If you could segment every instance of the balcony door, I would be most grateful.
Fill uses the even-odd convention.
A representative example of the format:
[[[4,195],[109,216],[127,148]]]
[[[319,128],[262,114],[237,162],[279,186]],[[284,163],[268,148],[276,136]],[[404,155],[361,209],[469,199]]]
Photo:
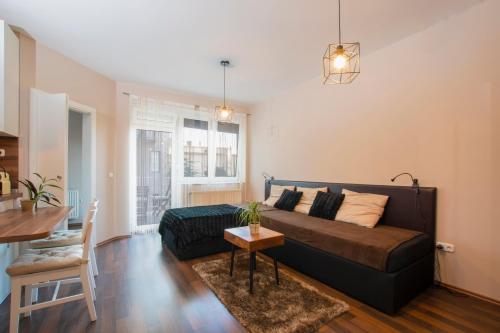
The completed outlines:
[[[160,222],[163,212],[172,207],[172,150],[173,132],[161,131],[145,129],[136,129],[136,184],[137,188],[136,195],[136,232],[149,232],[156,229],[157,224]]]

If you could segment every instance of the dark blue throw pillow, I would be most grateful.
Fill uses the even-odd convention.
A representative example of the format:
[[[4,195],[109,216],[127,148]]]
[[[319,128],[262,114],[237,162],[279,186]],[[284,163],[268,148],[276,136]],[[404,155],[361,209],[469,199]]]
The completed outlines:
[[[309,216],[312,216],[332,220],[334,219],[344,199],[345,195],[343,194],[332,192],[323,192],[319,191],[316,196],[311,207],[309,212]]]
[[[276,202],[273,207],[283,210],[289,211],[293,211],[295,207],[301,199],[303,192],[292,191],[287,189],[285,189],[282,193],[280,197]]]

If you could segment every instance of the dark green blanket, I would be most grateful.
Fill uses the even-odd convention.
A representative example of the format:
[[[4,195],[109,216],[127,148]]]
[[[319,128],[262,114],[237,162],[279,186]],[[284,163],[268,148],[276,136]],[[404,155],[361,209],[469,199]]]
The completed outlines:
[[[205,240],[219,237],[223,237],[224,229],[240,226],[239,225],[237,214],[241,208],[226,204],[216,205],[169,209],[165,212],[159,226],[159,232],[163,235],[165,230],[169,230],[175,237],[176,247],[182,249],[186,249],[192,244],[198,243]]]

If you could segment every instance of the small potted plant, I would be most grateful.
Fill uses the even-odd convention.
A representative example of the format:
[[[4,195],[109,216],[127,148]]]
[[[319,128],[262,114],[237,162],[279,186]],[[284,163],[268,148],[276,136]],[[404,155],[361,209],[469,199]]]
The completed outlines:
[[[47,179],[47,177],[43,177],[37,173],[33,174],[38,178],[40,182],[38,187],[31,181],[28,179],[18,181],[28,190],[29,199],[21,200],[21,207],[22,211],[36,211],[39,201],[43,202],[56,207],[61,204],[60,200],[52,193],[49,190],[49,188],[53,188],[62,189],[57,183],[60,181],[61,177],[59,176],[56,178]]]
[[[251,234],[255,234],[259,233],[260,222],[261,218],[261,214],[258,203],[252,200],[247,207],[241,210],[239,214],[239,218],[242,224],[248,225]]]

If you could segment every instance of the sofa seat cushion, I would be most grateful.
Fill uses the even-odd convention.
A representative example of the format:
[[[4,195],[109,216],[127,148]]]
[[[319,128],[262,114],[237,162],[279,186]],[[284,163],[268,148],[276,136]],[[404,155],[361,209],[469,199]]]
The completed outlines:
[[[81,244],[82,240],[82,230],[59,230],[61,231],[56,231],[48,237],[43,239],[31,241],[30,243],[32,248],[36,249],[45,248],[67,246]]]
[[[265,227],[283,233],[285,237],[349,260],[385,272],[394,269],[398,269],[411,263],[400,257],[408,256],[412,261],[419,259],[408,255],[414,249],[408,248],[398,254],[399,263],[395,266],[388,264],[392,253],[396,248],[417,237],[423,235],[423,239],[427,239],[423,233],[417,231],[382,225],[372,228],[366,228],[353,224],[307,216],[299,213],[276,210],[262,212],[261,224]],[[421,250],[427,253],[432,250],[432,242],[427,242]],[[417,246],[422,244],[417,242]]]
[[[72,245],[74,246],[39,249],[30,249],[16,259],[5,271],[11,276],[23,275],[60,269],[80,266],[83,262],[82,256],[83,250],[82,245]]]

